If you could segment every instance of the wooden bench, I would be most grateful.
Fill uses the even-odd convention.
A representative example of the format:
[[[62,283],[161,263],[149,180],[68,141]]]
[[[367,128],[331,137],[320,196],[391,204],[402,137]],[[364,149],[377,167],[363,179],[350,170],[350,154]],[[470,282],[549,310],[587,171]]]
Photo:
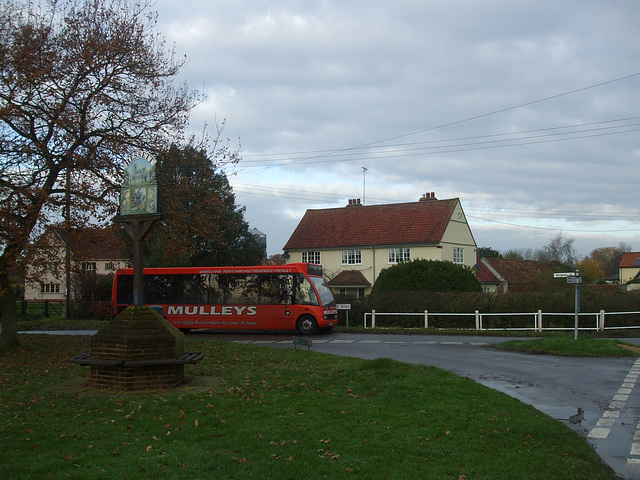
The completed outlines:
[[[206,354],[198,352],[187,352],[180,357],[169,359],[160,359],[138,360],[125,361],[121,360],[97,358],[92,358],[90,353],[84,353],[71,358],[69,361],[80,365],[114,367],[129,367],[146,366],[167,365],[190,364],[195,364],[204,358]]]
[[[68,361],[82,365],[102,366],[113,367],[122,366],[125,361],[112,359],[91,358],[90,353],[84,353],[73,357]]]

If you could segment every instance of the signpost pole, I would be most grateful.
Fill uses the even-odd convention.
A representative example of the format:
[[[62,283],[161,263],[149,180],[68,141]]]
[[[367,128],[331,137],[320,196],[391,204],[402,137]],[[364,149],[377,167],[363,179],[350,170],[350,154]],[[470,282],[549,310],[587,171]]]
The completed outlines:
[[[580,276],[579,270],[575,270],[575,272],[562,272],[554,273],[554,278],[566,278],[568,284],[575,284],[575,301],[574,324],[574,340],[577,340],[578,336],[578,324],[580,308],[580,290],[582,279]]]
[[[575,279],[576,280],[575,287],[575,307],[574,330],[574,340],[578,340],[578,325],[580,306],[580,290],[581,284],[580,282],[581,278],[578,270],[576,270]]]
[[[339,310],[346,310],[346,325],[348,328],[349,324],[349,311],[351,308],[351,304],[337,304],[336,307]]]

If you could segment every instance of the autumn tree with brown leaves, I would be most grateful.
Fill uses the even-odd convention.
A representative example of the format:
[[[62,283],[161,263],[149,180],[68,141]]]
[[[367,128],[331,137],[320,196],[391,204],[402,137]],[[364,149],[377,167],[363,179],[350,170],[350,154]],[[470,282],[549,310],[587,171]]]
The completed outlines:
[[[603,271],[603,276],[607,278],[614,278],[618,276],[620,263],[624,254],[632,251],[631,246],[625,242],[621,242],[618,246],[601,247],[593,250],[590,255],[589,258],[596,262]]]
[[[136,153],[155,154],[182,136],[191,110],[201,100],[185,86],[174,87],[173,81],[186,60],[176,56],[156,31],[156,16],[145,2],[86,0],[51,0],[40,7],[27,0],[2,0],[0,10],[0,303],[2,318],[1,347],[18,344],[14,293],[9,274],[22,262],[26,262],[29,242],[51,222],[60,221],[60,211],[66,212],[65,225],[71,229],[71,212],[90,212],[91,218],[105,221],[113,215],[116,186],[120,181],[123,169]]]

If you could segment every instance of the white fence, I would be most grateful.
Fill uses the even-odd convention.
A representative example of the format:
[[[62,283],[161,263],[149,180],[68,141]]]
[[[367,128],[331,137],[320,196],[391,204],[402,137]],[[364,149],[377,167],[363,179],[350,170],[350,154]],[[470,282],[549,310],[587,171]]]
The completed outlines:
[[[575,318],[575,313],[544,313],[540,310],[530,313],[512,313],[508,312],[498,313],[481,313],[477,311],[473,313],[434,313],[426,311],[418,313],[382,313],[374,311],[364,314],[364,328],[376,328],[376,318],[387,316],[410,316],[422,318],[424,322],[423,328],[429,328],[429,317],[469,317],[469,329],[473,329],[478,331],[487,330],[527,330],[541,332],[545,330],[574,330],[574,327],[545,327],[549,317],[560,317]],[[602,310],[596,313],[579,313],[579,330],[603,331],[607,329],[640,329],[640,324],[620,326],[610,317],[640,314],[640,311],[624,312],[606,312]],[[492,317],[523,317],[530,319],[530,326],[516,327],[484,328],[485,319]],[[416,327],[421,326],[422,321],[418,320]],[[372,327],[367,327],[369,322]],[[458,326],[454,328],[462,328]]]

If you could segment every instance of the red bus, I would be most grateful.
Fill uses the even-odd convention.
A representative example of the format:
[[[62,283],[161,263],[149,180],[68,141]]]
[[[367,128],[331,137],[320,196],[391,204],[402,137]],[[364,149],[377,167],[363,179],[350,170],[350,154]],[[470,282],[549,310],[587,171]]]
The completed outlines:
[[[330,331],[337,322],[337,311],[335,301],[323,278],[321,265],[302,263],[294,263],[280,266],[197,267],[145,268],[143,272],[143,292],[145,305],[159,305],[163,307],[165,317],[176,327],[184,331],[198,328],[209,329],[258,330],[296,330],[303,334]],[[113,314],[118,314],[133,303],[133,269],[118,269],[114,277],[112,296]]]

